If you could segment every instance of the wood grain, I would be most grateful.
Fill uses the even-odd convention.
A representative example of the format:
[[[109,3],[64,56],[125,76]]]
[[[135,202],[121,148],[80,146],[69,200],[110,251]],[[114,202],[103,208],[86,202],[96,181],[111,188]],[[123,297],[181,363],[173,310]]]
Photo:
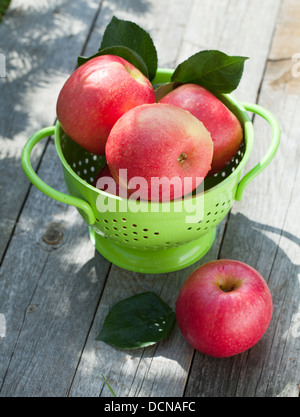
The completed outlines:
[[[289,0],[284,2],[283,0],[279,15],[273,42],[269,57],[270,60],[281,60],[285,59],[290,60],[294,54],[300,52],[300,30],[299,23],[300,17],[299,2],[296,0]]]
[[[58,0],[38,2],[34,0],[23,1],[15,0],[11,4],[0,26],[0,37],[1,41],[0,52],[4,54],[6,59],[6,77],[0,79],[1,90],[0,111],[1,116],[0,133],[1,142],[0,153],[0,232],[1,236],[0,245],[0,263],[3,256],[20,212],[29,189],[29,183],[21,167],[20,160],[22,149],[27,139],[38,130],[54,123],[56,114],[55,106],[58,93],[67,77],[75,67],[77,58],[89,33],[91,24],[99,6],[100,0],[82,1],[63,1]],[[45,142],[36,146],[32,155],[32,165],[37,168],[45,147]]]
[[[300,78],[296,79],[290,76],[283,79],[282,74],[292,73],[291,60],[268,62],[258,102],[273,113],[279,121],[282,131],[281,145],[275,158],[266,170],[248,186],[242,202],[235,204],[227,226],[225,238],[221,248],[220,257],[241,260],[253,266],[266,278],[272,292],[274,307],[273,316],[270,327],[259,343],[248,352],[225,361],[205,357],[196,352],[186,391],[187,396],[253,396],[269,397],[284,396],[297,397],[299,393],[299,351],[300,347],[298,330],[299,322],[299,261],[300,257],[299,242],[299,220],[296,207],[298,198],[299,179],[299,129],[297,121],[299,117],[299,94]],[[264,121],[256,117],[255,122],[256,141],[250,163],[254,164],[263,157],[270,139],[270,129]],[[219,385],[221,376],[228,384]],[[278,42],[279,36],[276,31],[274,43]],[[217,376],[208,370],[217,369]],[[285,3],[284,10],[290,10]],[[271,50],[277,49],[275,44]]]
[[[102,377],[102,372],[119,397],[237,397],[244,396],[277,397],[297,397],[300,380],[299,233],[299,106],[300,78],[293,73],[292,55],[299,51],[298,21],[299,7],[296,0],[256,0],[245,2],[235,0],[167,1],[162,4],[153,0],[95,1],[45,0],[41,2],[15,0],[0,27],[0,37],[8,63],[6,79],[1,78],[0,110],[4,121],[1,125],[0,174],[1,203],[0,284],[0,313],[5,315],[7,331],[5,338],[0,338],[0,397],[32,396],[111,397]],[[55,202],[30,185],[20,168],[20,154],[26,139],[36,130],[54,122],[56,97],[63,82],[74,68],[78,54],[91,55],[98,49],[104,29],[113,15],[136,22],[150,32],[157,48],[160,67],[174,67],[193,53],[203,49],[219,49],[229,54],[249,56],[241,84],[233,95],[244,101],[258,102],[276,116],[282,129],[281,145],[275,158],[265,171],[247,187],[242,201],[235,203],[229,216],[218,227],[214,245],[204,258],[184,270],[169,274],[147,275],[135,273],[113,266],[95,251],[88,237],[87,226],[74,208]],[[184,339],[176,325],[168,339],[148,348],[126,351],[119,350],[95,339],[109,310],[117,301],[146,290],[154,291],[174,308],[177,296],[185,279],[197,266],[219,257],[241,260],[256,268],[267,280],[273,296],[274,312],[270,327],[259,343],[250,350],[233,358],[217,359],[195,352]],[[59,160],[52,141],[45,140],[34,151],[32,161],[42,179],[58,190],[66,192]],[[263,158],[270,141],[270,129],[266,122],[254,116],[255,144],[245,172]]]

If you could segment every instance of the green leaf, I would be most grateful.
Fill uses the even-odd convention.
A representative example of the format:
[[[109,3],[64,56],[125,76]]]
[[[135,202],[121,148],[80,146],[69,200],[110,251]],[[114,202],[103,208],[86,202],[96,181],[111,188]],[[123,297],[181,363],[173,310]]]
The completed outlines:
[[[152,345],[169,336],[176,321],[176,316],[172,309],[153,292],[145,292],[128,298],[121,301],[114,306],[112,308],[105,319],[103,326],[96,340],[100,340],[121,349],[131,349],[144,347]]]
[[[206,51],[201,51],[190,57],[185,61],[178,65],[172,76],[171,81],[185,83],[193,83],[201,85],[215,92],[222,93],[229,93],[236,89],[240,81],[244,68],[244,62],[249,58],[238,56],[229,56],[222,52],[215,50],[204,50]]]
[[[138,25],[136,23],[119,19],[114,16],[107,26],[104,33],[99,51],[105,48],[118,45],[119,46],[125,46],[136,52],[143,60],[147,66],[150,80],[154,79],[157,69],[157,52],[154,44],[148,32],[147,32]]]
[[[138,69],[148,78],[149,76],[147,67],[145,63],[141,57],[134,51],[128,47],[122,46],[117,45],[117,46],[108,47],[103,49],[97,53],[89,57],[79,56],[77,61],[78,67],[90,60],[98,56],[105,55],[115,55],[124,58]]]

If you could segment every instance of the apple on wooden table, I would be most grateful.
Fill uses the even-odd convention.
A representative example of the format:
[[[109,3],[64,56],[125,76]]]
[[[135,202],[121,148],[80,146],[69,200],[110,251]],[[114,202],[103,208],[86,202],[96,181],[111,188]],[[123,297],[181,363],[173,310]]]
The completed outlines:
[[[238,119],[220,100],[207,89],[199,85],[188,83],[176,88],[164,96],[159,103],[166,103],[178,106],[188,111],[201,121],[211,134],[214,145],[214,151],[211,169],[208,175],[216,173],[225,167],[228,162],[232,159],[237,152],[241,144],[243,137],[243,129]]]
[[[105,155],[105,144],[111,129],[115,123],[124,113],[138,105],[155,102],[155,96],[152,84],[138,69],[126,60],[118,56],[112,55],[103,55],[91,59],[76,69],[67,80],[60,91],[57,102],[57,117],[65,133],[77,143],[90,152]]]
[[[176,304],[176,312],[177,322],[184,337],[194,348],[205,354],[216,357],[229,357],[244,352],[256,344],[267,330],[272,316],[272,297],[268,286],[263,277],[252,267],[242,262],[234,260],[215,260],[207,263],[199,267],[188,277],[179,294]]]

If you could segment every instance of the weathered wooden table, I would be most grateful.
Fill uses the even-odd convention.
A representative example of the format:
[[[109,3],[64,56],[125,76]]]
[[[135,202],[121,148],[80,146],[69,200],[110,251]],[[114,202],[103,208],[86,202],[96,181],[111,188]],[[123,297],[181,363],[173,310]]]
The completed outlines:
[[[300,98],[300,5],[298,0],[198,0],[166,0],[162,3],[154,0],[42,0],[14,0],[0,26],[0,51],[6,62],[6,76],[0,79],[1,148],[0,179],[1,214],[0,219],[0,311],[2,323],[0,339],[0,396],[112,396],[102,378],[102,372],[119,397],[175,397],[228,396],[299,397],[300,371],[300,298],[299,263],[300,224],[299,220]],[[88,237],[87,226],[75,208],[61,204],[47,197],[31,185],[21,168],[20,157],[25,142],[37,129],[54,124],[56,99],[63,83],[75,67],[78,54],[91,55],[98,49],[104,29],[113,16],[136,22],[150,32],[158,51],[159,66],[173,68],[193,53],[203,49],[218,49],[232,55],[248,56],[242,81],[233,96],[243,101],[259,103],[276,115],[282,130],[281,144],[275,158],[265,171],[247,187],[242,201],[235,203],[230,213],[218,227],[214,245],[203,259],[190,267],[175,273],[148,276],[127,271],[112,265],[96,252]],[[146,290],[154,291],[173,307],[182,284],[192,270],[203,263],[218,258],[230,258],[246,262],[258,270],[267,280],[273,296],[274,312],[270,327],[259,343],[245,353],[226,359],[216,359],[196,352],[187,344],[176,325],[169,339],[151,347],[129,351],[119,350],[95,339],[109,310],[117,301]],[[34,150],[32,162],[40,177],[56,189],[66,192],[60,163],[51,138],[41,142]],[[262,119],[254,117],[255,139],[254,150],[245,168],[249,169],[263,158],[271,138],[270,128]]]

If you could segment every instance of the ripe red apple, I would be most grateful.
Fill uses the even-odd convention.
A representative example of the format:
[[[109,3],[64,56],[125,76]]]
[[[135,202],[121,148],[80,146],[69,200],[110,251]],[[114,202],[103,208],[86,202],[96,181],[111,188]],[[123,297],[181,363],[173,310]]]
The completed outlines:
[[[116,123],[110,133],[106,146],[106,159],[113,176],[120,185],[132,192],[131,187],[138,190],[138,196],[143,200],[160,201],[173,200],[191,192],[198,186],[210,169],[213,151],[213,143],[210,135],[201,122],[188,112],[180,108],[166,104],[155,103],[138,106],[124,114]],[[127,178],[123,178],[120,170],[124,170]],[[159,187],[159,182],[165,184]]]
[[[122,189],[122,192],[120,192],[120,186],[115,180],[111,174],[108,165],[103,166],[100,170],[96,176],[94,181],[93,184],[94,187],[112,194],[126,198],[128,196],[127,189]]]
[[[224,168],[228,162],[232,159],[237,152],[243,139],[243,129],[238,119],[221,101],[205,88],[195,84],[185,84],[176,88],[161,99],[160,103],[166,103],[178,106],[187,110],[200,120],[211,134],[214,145],[214,152],[211,170],[208,175],[214,174]]]
[[[186,340],[196,349],[203,353],[216,357],[229,357],[248,350],[258,342],[268,328],[272,315],[272,298],[269,288],[264,279],[255,269],[244,263],[232,260],[218,260],[204,264],[193,272],[185,282],[179,294],[176,304],[176,314],[179,327]]]
[[[100,170],[96,176],[94,181],[93,184],[94,187],[99,189],[100,190],[109,192],[115,195],[119,195],[119,184],[115,181],[110,172],[108,165],[105,165],[104,167],[100,169]],[[112,185],[111,187],[109,186]]]
[[[121,57],[110,55],[103,55],[89,60],[74,71],[65,83],[60,92],[57,102],[57,117],[65,133],[81,146],[92,153],[105,155],[105,145],[109,132],[116,121],[128,110],[138,105],[155,102],[154,90],[150,82],[138,69]]]

